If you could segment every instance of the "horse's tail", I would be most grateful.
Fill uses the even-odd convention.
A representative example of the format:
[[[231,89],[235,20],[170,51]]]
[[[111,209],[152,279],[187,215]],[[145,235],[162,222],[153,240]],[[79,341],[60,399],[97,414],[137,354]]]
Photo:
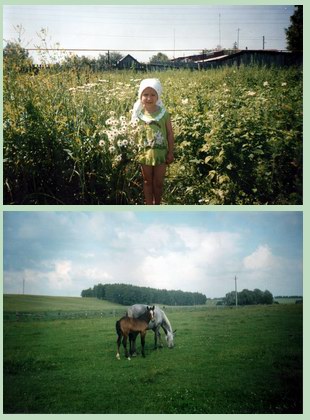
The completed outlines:
[[[121,331],[120,320],[116,321],[116,332],[119,337],[122,333]]]

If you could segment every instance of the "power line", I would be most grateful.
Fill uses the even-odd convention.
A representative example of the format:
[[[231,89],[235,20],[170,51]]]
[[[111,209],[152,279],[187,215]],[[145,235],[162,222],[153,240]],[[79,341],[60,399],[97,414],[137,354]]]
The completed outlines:
[[[108,51],[112,51],[133,52],[158,52],[156,51],[166,52],[177,51],[175,52],[190,51],[201,51],[205,48],[195,49],[142,49],[120,49],[104,48],[100,49],[76,48],[24,48],[25,50],[30,51],[55,51],[59,52],[74,51],[89,51],[93,52]]]

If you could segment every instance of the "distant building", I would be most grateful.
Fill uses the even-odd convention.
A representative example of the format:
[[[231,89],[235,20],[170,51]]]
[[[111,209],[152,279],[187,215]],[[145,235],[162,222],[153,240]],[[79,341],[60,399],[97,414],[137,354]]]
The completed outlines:
[[[274,66],[279,66],[302,65],[303,58],[301,53],[295,53],[287,51],[269,50],[247,50],[229,50],[212,52],[184,57],[177,58],[173,60],[174,63],[179,62],[191,62],[196,64],[199,69],[217,68],[223,66],[257,65]]]
[[[220,51],[218,50],[214,51],[206,51],[199,54],[187,56],[175,58],[170,61],[175,62],[187,62],[185,63],[192,62],[200,62],[205,60],[212,59],[226,55],[228,54],[223,51],[223,50]]]
[[[116,64],[116,68],[119,69],[127,69],[144,70],[145,68],[145,66],[137,61],[136,59],[129,54],[128,54],[117,62]]]

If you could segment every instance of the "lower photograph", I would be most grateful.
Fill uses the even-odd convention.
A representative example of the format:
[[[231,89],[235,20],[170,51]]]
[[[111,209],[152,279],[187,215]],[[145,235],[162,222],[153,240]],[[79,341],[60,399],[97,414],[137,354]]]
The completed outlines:
[[[291,414],[303,414],[303,211],[210,211],[205,210],[189,211],[168,208],[163,211],[128,210],[104,211],[3,211],[3,414]]]

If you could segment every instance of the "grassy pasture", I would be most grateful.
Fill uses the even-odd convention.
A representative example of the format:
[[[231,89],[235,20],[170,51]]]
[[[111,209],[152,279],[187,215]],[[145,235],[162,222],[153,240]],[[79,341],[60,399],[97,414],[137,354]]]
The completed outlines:
[[[115,311],[106,311],[107,316],[90,318],[80,317],[69,319],[61,318],[42,321],[36,319],[35,315],[27,321],[4,320],[4,413],[218,413],[302,413],[302,305],[287,305],[247,307],[237,309],[200,307],[185,311],[181,308],[168,308],[167,313],[173,327],[177,332],[175,348],[153,351],[153,332],[148,332],[146,340],[146,359],[138,357],[129,361],[122,357],[120,361],[116,360]],[[20,310],[26,302],[20,303],[11,296],[4,296],[4,312]],[[50,309],[55,308],[67,311],[67,303],[74,300],[63,298],[48,298]],[[99,303],[86,299],[89,311]],[[107,303],[99,302],[104,307]]]
[[[4,310],[9,312],[14,311],[26,312],[27,311],[33,312],[46,311],[66,311],[99,310],[107,311],[110,310],[123,308],[123,306],[118,304],[99,300],[95,298],[88,298],[84,299],[75,297],[59,297],[32,295],[6,295],[4,301]]]

